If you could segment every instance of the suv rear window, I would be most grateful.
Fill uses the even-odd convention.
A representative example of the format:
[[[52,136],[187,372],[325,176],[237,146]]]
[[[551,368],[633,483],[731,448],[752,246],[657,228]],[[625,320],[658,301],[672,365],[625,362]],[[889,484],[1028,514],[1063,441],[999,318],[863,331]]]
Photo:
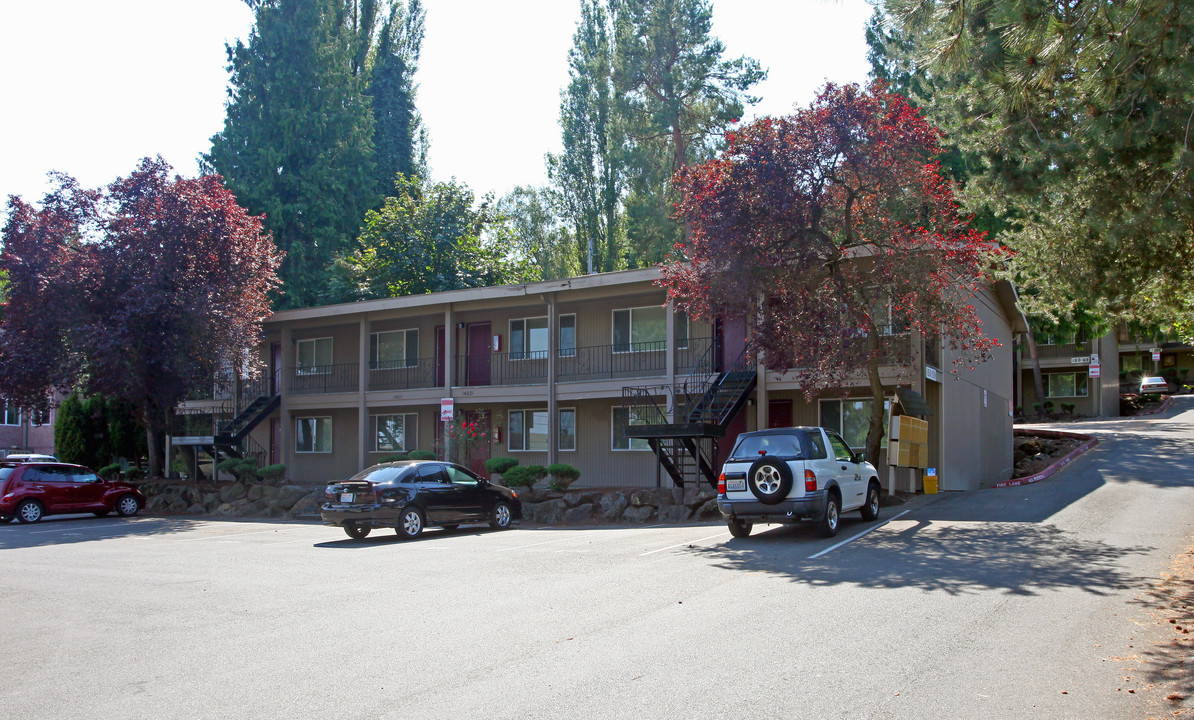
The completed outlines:
[[[769,456],[775,456],[790,459],[802,459],[802,452],[799,439],[796,435],[788,434],[778,434],[774,435],[742,436],[731,455],[736,459],[753,459],[764,453]]]

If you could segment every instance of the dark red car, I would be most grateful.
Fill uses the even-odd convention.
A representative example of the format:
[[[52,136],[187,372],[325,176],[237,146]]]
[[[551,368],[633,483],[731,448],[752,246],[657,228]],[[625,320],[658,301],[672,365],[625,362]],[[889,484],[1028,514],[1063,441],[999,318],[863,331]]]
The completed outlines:
[[[122,516],[133,516],[144,506],[145,498],[137,489],[127,483],[103,480],[88,468],[74,464],[37,462],[33,463],[0,463],[0,522],[7,522],[15,518],[22,523],[34,523],[51,514],[78,513],[91,512],[100,517],[115,512]]]

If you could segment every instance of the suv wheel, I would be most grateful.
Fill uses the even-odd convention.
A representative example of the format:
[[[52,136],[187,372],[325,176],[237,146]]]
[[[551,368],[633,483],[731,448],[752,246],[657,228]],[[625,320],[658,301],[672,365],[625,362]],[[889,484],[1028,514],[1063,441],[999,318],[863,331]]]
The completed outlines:
[[[821,536],[826,537],[833,537],[837,533],[840,522],[840,500],[835,492],[830,492],[827,496],[826,501],[826,505],[823,517],[818,522],[818,531]]]
[[[862,519],[866,521],[872,521],[877,519],[879,515],[880,501],[880,493],[878,484],[874,482],[870,482],[868,489],[866,501],[860,511]]]
[[[753,525],[751,522],[742,521],[735,518],[731,518],[727,520],[729,531],[733,537],[740,538],[745,538],[750,535]]]
[[[750,490],[761,503],[772,505],[777,504],[787,497],[792,488],[793,481],[792,472],[787,463],[782,461],[763,457],[753,463],[748,473],[748,485]]]

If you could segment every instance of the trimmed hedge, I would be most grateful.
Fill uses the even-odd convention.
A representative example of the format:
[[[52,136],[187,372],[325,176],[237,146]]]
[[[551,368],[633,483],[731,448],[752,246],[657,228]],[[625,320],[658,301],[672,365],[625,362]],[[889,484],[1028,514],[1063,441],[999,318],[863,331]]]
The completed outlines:
[[[573,466],[562,463],[558,463],[547,466],[546,471],[550,476],[549,487],[554,490],[566,490],[580,475],[580,471]]]
[[[412,451],[406,456],[411,460],[433,460],[437,459],[435,453],[430,451],[416,450],[417,451]]]
[[[501,474],[503,475],[511,469],[519,464],[518,459],[509,457],[494,457],[485,461],[485,468],[488,473],[495,474]]]
[[[510,487],[524,487],[529,488],[533,487],[535,483],[547,475],[547,470],[543,466],[535,465],[527,466],[516,466],[509,469],[503,476],[503,480],[506,485]]]

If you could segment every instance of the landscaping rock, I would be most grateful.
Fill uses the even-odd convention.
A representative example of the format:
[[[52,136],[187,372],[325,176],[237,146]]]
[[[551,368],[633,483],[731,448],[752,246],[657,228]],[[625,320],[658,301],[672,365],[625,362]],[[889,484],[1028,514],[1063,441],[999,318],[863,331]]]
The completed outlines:
[[[717,506],[716,497],[709,500],[698,508],[694,516],[703,520],[705,519],[722,518],[721,514]]]
[[[592,490],[590,491],[576,491],[565,493],[563,498],[570,507],[586,504],[592,504],[600,502],[603,495],[601,491]]]
[[[191,505],[186,509],[186,513],[192,515],[201,515],[207,513],[207,507],[200,503],[196,503]]]
[[[614,491],[603,494],[598,504],[602,517],[609,520],[617,520],[621,518],[623,513],[630,504],[629,498],[624,492],[618,491]]]
[[[627,508],[622,515],[622,519],[629,522],[640,523],[644,523],[653,517],[657,511],[653,506],[647,505],[639,505],[633,506]],[[632,494],[631,503],[634,499]]]
[[[247,494],[247,490],[244,484],[237,482],[223,488],[219,491],[219,497],[222,503],[230,503],[240,499],[245,498]]]
[[[551,499],[538,504],[535,509],[535,521],[541,523],[550,525],[559,523],[563,517],[564,512],[568,509],[564,500],[560,499]]]
[[[685,505],[671,505],[659,508],[659,518],[661,522],[684,522],[691,518],[692,510]]]
[[[590,502],[567,509],[563,514],[562,521],[566,524],[578,524],[588,522],[593,519],[596,506]]]

